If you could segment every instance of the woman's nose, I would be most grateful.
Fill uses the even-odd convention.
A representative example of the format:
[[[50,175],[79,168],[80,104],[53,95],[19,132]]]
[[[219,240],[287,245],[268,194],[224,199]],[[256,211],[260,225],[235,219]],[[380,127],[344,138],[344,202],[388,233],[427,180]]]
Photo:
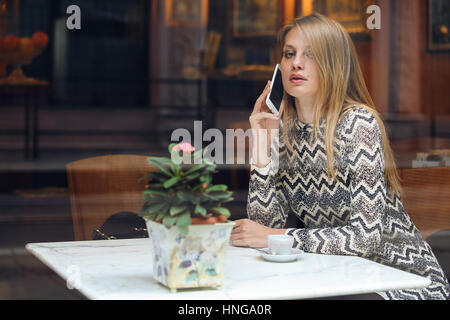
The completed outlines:
[[[303,70],[304,68],[304,60],[300,57],[302,56],[297,55],[293,61],[293,69],[296,70],[298,69]]]

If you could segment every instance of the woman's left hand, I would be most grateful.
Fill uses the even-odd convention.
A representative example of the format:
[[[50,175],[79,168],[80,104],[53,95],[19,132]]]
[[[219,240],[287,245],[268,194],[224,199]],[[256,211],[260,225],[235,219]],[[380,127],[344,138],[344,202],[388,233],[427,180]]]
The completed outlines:
[[[263,248],[268,247],[267,236],[271,234],[284,234],[287,229],[275,229],[264,226],[258,223],[248,219],[241,219],[235,220],[235,224],[232,231],[230,239],[233,246],[239,246],[257,248]]]

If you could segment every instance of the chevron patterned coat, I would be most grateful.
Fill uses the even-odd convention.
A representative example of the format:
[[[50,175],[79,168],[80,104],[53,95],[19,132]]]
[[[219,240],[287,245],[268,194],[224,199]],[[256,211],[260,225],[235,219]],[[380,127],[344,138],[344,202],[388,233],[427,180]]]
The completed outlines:
[[[279,152],[279,167],[277,171],[269,165],[265,169],[252,166],[251,170],[247,208],[248,217],[261,224],[274,228],[283,228],[289,211],[293,213],[304,223],[305,228],[287,230],[286,234],[294,236],[296,247],[307,252],[337,255],[353,255],[362,257],[409,272],[427,277],[433,282],[427,288],[419,289],[378,292],[385,299],[450,299],[449,283],[431,249],[405,211],[400,198],[387,191],[384,179],[384,156],[380,129],[376,120],[370,112],[360,106],[348,112],[337,124],[334,154],[334,165],[337,181],[328,179],[324,137],[325,121],[321,119],[316,137],[312,140],[312,127],[297,120],[290,135],[294,150],[292,154],[283,143],[280,124],[279,148],[272,144],[272,152]]]

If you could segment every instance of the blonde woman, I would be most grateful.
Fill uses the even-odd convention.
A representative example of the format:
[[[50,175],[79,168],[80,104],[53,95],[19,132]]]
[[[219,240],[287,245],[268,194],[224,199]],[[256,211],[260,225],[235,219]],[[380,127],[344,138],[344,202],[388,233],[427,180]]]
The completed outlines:
[[[347,32],[335,21],[318,14],[314,14],[294,20],[280,31],[280,41],[282,48],[281,67],[285,96],[279,117],[272,115],[264,102],[270,89],[268,84],[256,102],[250,119],[251,129],[279,129],[279,167],[276,171],[271,164],[270,157],[254,156],[260,154],[270,155],[278,149],[273,147],[273,137],[269,134],[260,136],[254,146],[247,209],[249,219],[237,220],[231,238],[234,246],[267,247],[267,234],[287,234],[294,237],[296,247],[307,252],[341,255],[355,255],[430,278],[432,282],[428,287],[421,289],[401,290],[377,293],[384,299],[449,299],[449,284],[429,245],[425,241],[404,210],[401,200],[399,179],[383,123],[375,109],[363,78],[352,41]],[[306,227],[283,229],[289,212],[294,213]]]

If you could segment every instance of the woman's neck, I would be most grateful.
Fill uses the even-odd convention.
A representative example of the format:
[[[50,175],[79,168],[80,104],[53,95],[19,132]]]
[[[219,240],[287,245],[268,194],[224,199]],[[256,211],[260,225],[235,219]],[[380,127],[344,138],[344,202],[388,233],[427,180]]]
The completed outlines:
[[[304,123],[308,124],[313,122],[314,116],[314,103],[315,97],[312,98],[308,97],[302,97],[301,99],[299,98],[295,98],[295,102],[297,113],[298,120]]]

